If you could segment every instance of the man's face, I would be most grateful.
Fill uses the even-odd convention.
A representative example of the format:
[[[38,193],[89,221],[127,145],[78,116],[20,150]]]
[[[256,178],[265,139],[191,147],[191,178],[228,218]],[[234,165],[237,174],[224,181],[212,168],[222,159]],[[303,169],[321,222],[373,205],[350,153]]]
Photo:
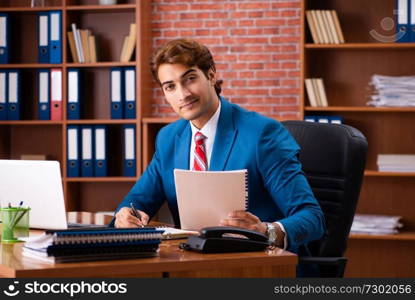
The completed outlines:
[[[158,77],[160,81],[162,89],[167,101],[178,115],[184,119],[192,121],[193,124],[200,129],[207,122],[217,109],[219,100],[214,88],[215,80],[215,74],[212,70],[208,74],[209,79],[205,75],[198,67],[189,67],[179,64],[161,64],[158,70]]]

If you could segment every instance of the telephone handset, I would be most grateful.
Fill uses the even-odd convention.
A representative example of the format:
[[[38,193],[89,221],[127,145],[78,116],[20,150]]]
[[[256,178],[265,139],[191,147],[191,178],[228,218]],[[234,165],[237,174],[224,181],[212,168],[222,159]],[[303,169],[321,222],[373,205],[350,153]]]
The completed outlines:
[[[255,231],[233,227],[225,227],[220,226],[216,227],[207,227],[202,229],[199,236],[190,236],[187,241],[187,243],[182,244],[181,248],[200,252],[209,253],[234,252],[261,251],[269,246],[268,237]],[[228,236],[228,234],[233,234],[242,235],[243,237]]]

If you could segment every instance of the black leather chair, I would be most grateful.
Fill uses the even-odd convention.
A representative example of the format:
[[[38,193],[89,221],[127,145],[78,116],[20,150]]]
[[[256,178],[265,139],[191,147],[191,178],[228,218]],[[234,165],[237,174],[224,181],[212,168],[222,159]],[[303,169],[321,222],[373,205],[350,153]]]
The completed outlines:
[[[315,264],[318,268],[320,277],[343,277],[347,261],[343,255],[347,246],[348,237],[355,212],[362,182],[368,145],[365,137],[359,130],[346,125],[315,123],[302,121],[286,121],[282,124],[288,129],[301,148],[299,159],[313,192],[321,207],[325,216],[327,230],[322,239],[308,244],[313,257],[299,257],[299,264]]]

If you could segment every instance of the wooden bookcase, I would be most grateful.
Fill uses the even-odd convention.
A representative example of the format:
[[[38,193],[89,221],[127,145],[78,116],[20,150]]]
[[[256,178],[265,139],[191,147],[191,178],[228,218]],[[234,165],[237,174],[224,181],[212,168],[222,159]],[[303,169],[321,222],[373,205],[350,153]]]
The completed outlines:
[[[0,64],[1,69],[20,69],[22,73],[21,121],[0,121],[0,159],[20,159],[21,154],[46,154],[48,159],[60,161],[66,206],[69,211],[112,211],[134,184],[142,171],[141,158],[142,141],[141,131],[142,117],[150,110],[152,93],[151,87],[152,83],[148,62],[151,52],[151,0],[118,0],[116,5],[99,5],[97,0],[44,0],[47,6],[30,8],[30,0],[2,0],[0,4],[0,12],[7,12],[11,19],[12,32],[10,44],[13,48],[10,64]],[[69,124],[105,124],[108,128],[108,177],[67,177],[66,166],[67,151],[66,134]],[[136,71],[136,119],[114,120],[110,118],[110,96],[109,72],[111,67],[134,66]],[[38,91],[36,72],[40,68],[61,68],[63,73],[63,103],[63,119],[59,121],[40,121],[37,116],[37,96]],[[61,64],[38,64],[37,16],[40,11],[58,10],[62,11],[62,54],[63,60]],[[98,63],[73,63],[66,34],[72,22],[76,23],[78,28],[91,29],[96,37]],[[68,120],[66,112],[67,98],[67,68],[78,67],[83,77],[82,95],[84,102],[81,120]],[[136,156],[137,168],[136,177],[122,177],[122,128],[124,124],[136,124]],[[129,63],[123,63],[119,61],[124,36],[129,35],[130,23],[137,23],[137,39],[135,53]]]
[[[363,185],[356,213],[395,215],[403,216],[404,227],[402,232],[396,235],[382,235],[378,236],[351,234],[346,255],[349,260],[346,271],[347,277],[415,277],[415,205],[414,201],[415,189],[415,173],[378,172],[376,162],[377,154],[415,154],[415,140],[413,130],[415,119],[415,108],[377,108],[366,106],[369,94],[368,85],[372,74],[378,74],[396,76],[415,75],[415,60],[411,59],[415,54],[415,43],[382,43],[377,41],[368,33],[372,30],[389,36],[395,33],[395,28],[389,32],[382,29],[381,23],[382,19],[388,17],[395,20],[394,12],[396,0],[332,0],[310,1],[302,2],[302,38],[301,45],[302,67],[301,78],[320,77],[324,79],[329,107],[309,107],[303,86],[302,92],[303,114],[308,115],[342,115],[345,123],[360,129],[367,138],[369,146],[367,162]],[[313,44],[305,16],[305,11],[311,9],[335,9],[339,17],[346,43],[338,45],[327,45]]]

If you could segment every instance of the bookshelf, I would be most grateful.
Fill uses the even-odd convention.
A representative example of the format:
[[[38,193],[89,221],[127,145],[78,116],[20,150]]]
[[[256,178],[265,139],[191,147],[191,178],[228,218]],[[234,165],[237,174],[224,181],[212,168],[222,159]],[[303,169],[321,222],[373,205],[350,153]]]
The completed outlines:
[[[21,120],[15,121],[0,121],[0,159],[20,159],[21,154],[47,154],[47,159],[59,161],[61,165],[66,208],[71,211],[112,211],[133,185],[142,171],[141,159],[142,139],[142,119],[150,110],[152,91],[152,81],[148,64],[151,53],[151,26],[150,18],[151,0],[118,0],[116,5],[99,5],[99,0],[45,0],[45,7],[30,7],[30,0],[2,0],[0,4],[0,13],[8,13],[11,19],[12,32],[10,43],[14,48],[9,64],[0,64],[0,69],[19,69],[22,75]],[[67,157],[67,125],[108,125],[108,177],[67,177],[66,163]],[[135,67],[136,75],[136,118],[115,120],[110,117],[110,72],[111,67]],[[62,121],[44,121],[38,119],[37,102],[38,86],[36,73],[39,68],[61,68],[63,77],[62,94]],[[38,63],[37,18],[38,12],[57,10],[62,11],[62,64],[48,64]],[[98,62],[94,63],[74,63],[70,52],[67,33],[71,28],[72,21],[76,23],[78,28],[91,29],[97,39]],[[85,83],[81,91],[84,102],[81,118],[77,120],[68,120],[66,109],[68,98],[67,88],[68,84],[67,73],[68,68],[79,68]],[[122,171],[123,134],[122,127],[126,124],[136,125],[136,177],[124,177]],[[135,51],[129,62],[119,62],[124,37],[129,33],[130,23],[137,23],[137,38]]]
[[[301,93],[303,115],[341,115],[344,119],[344,123],[355,127],[362,131],[368,139],[369,147],[365,176],[356,213],[399,215],[403,217],[404,228],[401,233],[394,235],[383,235],[351,234],[346,255],[349,259],[345,276],[352,277],[415,277],[415,260],[413,254],[415,243],[415,204],[412,199],[415,192],[415,173],[378,172],[376,162],[377,154],[415,154],[415,141],[412,128],[415,121],[415,108],[378,108],[366,106],[369,93],[367,89],[372,74],[379,74],[395,76],[414,75],[415,61],[410,59],[415,53],[415,43],[382,43],[375,40],[369,33],[372,29],[384,35],[395,34],[395,28],[389,32],[381,28],[381,20],[386,17],[394,19],[395,0],[378,0],[375,5],[371,0],[327,0],[317,1],[303,0],[302,5],[302,28],[301,53],[302,61],[301,80],[312,77],[320,77],[324,79],[329,107],[310,107],[306,94],[304,84]],[[346,41],[344,44],[313,44],[305,16],[305,10],[332,9],[337,11]]]

